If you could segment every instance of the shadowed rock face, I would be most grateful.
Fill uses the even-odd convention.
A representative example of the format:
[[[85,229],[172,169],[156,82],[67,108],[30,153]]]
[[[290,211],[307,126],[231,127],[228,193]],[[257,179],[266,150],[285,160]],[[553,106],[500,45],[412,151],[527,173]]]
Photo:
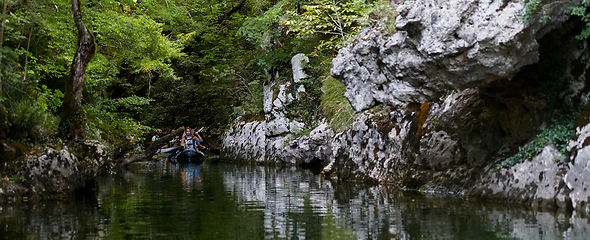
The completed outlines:
[[[539,7],[538,12],[546,12],[549,18],[540,23],[538,14],[528,21],[516,20],[524,6],[524,1],[487,1],[465,0],[437,1],[433,0],[412,0],[398,8],[400,14],[396,20],[395,26],[398,31],[391,34],[382,34],[384,29],[377,27],[364,30],[356,38],[355,43],[341,49],[338,55],[333,61],[332,75],[347,85],[346,95],[356,111],[367,109],[378,103],[384,103],[394,106],[405,106],[410,103],[424,103],[432,100],[448,89],[474,87],[481,87],[499,79],[510,79],[524,66],[537,62],[539,55],[539,45],[538,40],[550,31],[561,26],[568,17],[562,12],[577,1],[554,1],[550,4]]]

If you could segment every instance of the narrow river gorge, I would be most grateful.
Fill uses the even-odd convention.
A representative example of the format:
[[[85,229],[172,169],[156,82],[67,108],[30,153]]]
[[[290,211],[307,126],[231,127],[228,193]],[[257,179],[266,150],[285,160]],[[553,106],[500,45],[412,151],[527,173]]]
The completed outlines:
[[[501,204],[466,201],[458,197],[435,193],[422,193],[411,191],[401,191],[395,186],[377,186],[355,183],[325,180],[317,171],[292,167],[284,168],[237,164],[224,161],[213,163],[208,161],[202,164],[176,165],[159,160],[151,171],[129,171],[105,173],[98,178],[95,197],[80,197],[75,200],[66,202],[53,202],[6,204],[0,205],[0,239],[132,239],[136,238],[163,239],[503,239],[507,238],[526,239],[581,239],[587,236],[590,226],[587,219],[570,212],[545,212]]]

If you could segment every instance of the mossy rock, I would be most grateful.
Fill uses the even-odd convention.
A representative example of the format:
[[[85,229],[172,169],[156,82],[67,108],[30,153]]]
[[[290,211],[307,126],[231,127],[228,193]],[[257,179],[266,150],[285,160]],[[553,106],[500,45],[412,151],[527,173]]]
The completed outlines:
[[[94,149],[90,149],[90,146],[89,146],[83,143],[85,142],[79,141],[75,141],[67,144],[68,148],[68,152],[69,151],[73,154],[79,159],[92,159],[96,157],[96,150]]]
[[[70,142],[68,145],[68,151],[72,153],[77,158],[80,163],[81,170],[83,173],[88,172],[94,172],[103,165],[110,160],[105,146],[101,145],[98,141],[87,140],[85,141],[80,141]]]
[[[30,148],[23,144],[19,142],[11,141],[0,141],[0,156],[2,156],[0,159],[0,163],[4,163],[4,162],[8,163],[23,159],[26,154],[30,151]]]

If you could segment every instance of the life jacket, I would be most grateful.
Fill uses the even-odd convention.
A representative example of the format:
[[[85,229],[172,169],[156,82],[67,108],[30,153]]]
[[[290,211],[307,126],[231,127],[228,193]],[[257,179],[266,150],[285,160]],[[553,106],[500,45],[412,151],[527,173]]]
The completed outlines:
[[[152,141],[156,141],[160,139],[161,135],[162,134],[157,134],[152,137]]]
[[[198,145],[199,143],[198,141],[194,140],[194,136],[185,136],[185,147],[191,147],[195,148],[195,145]]]

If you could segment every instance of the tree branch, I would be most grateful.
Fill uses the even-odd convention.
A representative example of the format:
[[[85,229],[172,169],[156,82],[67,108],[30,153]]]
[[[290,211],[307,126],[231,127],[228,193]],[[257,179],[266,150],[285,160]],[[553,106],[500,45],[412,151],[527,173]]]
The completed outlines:
[[[181,127],[177,129],[171,134],[169,134],[152,143],[149,147],[145,149],[142,153],[133,155],[131,157],[127,158],[122,161],[122,166],[125,167],[134,162],[150,160],[155,153],[156,153],[158,149],[165,145],[176,136],[181,135],[184,131],[184,127]]]

